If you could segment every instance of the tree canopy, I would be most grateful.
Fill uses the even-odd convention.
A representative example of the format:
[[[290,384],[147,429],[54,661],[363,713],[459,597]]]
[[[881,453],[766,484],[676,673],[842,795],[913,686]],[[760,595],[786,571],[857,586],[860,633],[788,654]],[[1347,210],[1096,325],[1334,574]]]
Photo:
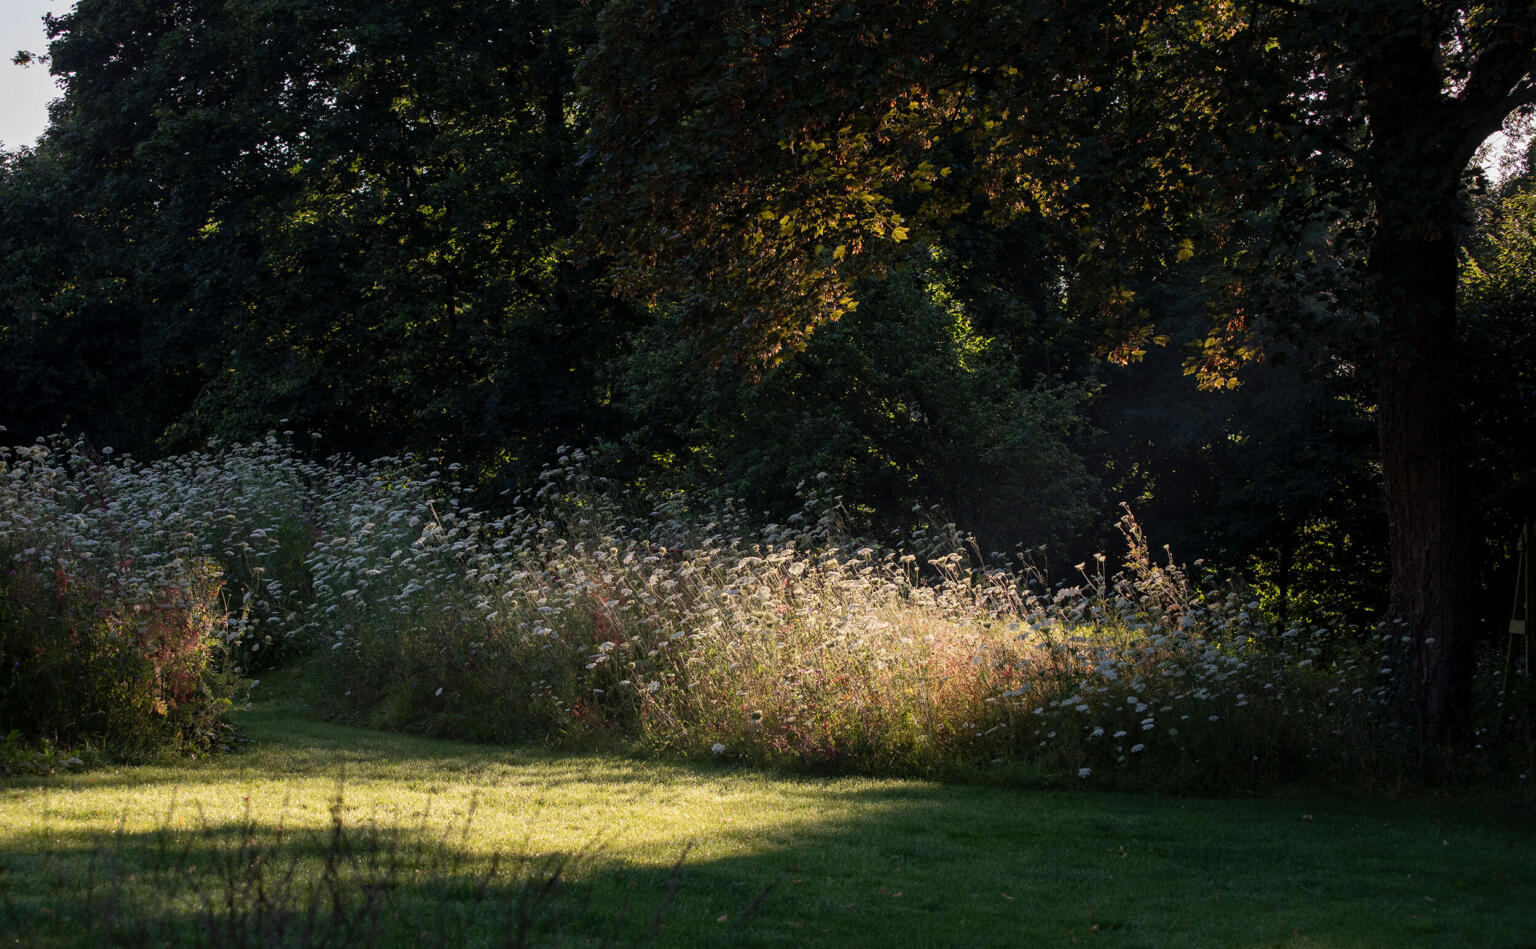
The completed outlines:
[[[88,423],[101,430],[103,408],[116,405],[126,418],[113,434],[123,443],[168,445],[212,434],[256,436],[280,420],[323,436],[326,447],[369,456],[411,445],[487,462],[602,434],[599,363],[615,350],[630,310],[595,288],[560,246],[575,219],[577,125],[570,121],[573,62],[591,27],[588,11],[554,2],[477,6],[407,2],[355,5],[286,0],[249,7],[210,1],[169,6],[87,0],[52,21],[51,66],[66,88],[46,138],[9,178],[21,203],[6,207],[6,220],[42,231],[38,241],[7,240],[5,260],[28,293],[0,303],[23,328],[15,344],[45,353],[80,352],[72,367],[42,356],[7,381],[51,396],[7,395],[43,413],[25,434]]]
[[[1366,0],[1173,3],[1145,0],[1100,4],[941,0],[912,4],[730,2],[682,10],[660,0],[621,0],[604,8],[602,41],[585,64],[596,174],[588,209],[591,236],[616,256],[621,286],[693,311],[719,336],[722,351],[770,358],[804,343],[810,329],[855,307],[857,281],[901,264],[910,244],[937,244],[972,209],[994,227],[1031,219],[1067,264],[1078,311],[1120,327],[1120,352],[1135,356],[1150,336],[1125,276],[1216,247],[1227,288],[1212,307],[1216,323],[1198,368],[1219,376],[1267,336],[1332,334],[1334,354],[1370,371],[1374,382],[1392,547],[1393,608],[1410,631],[1402,668],[1404,719],[1423,738],[1440,741],[1465,718],[1473,636],[1457,380],[1456,273],[1463,173],[1480,143],[1516,111],[1536,101],[1536,8],[1527,3]],[[1274,295],[1273,273],[1314,297]]]

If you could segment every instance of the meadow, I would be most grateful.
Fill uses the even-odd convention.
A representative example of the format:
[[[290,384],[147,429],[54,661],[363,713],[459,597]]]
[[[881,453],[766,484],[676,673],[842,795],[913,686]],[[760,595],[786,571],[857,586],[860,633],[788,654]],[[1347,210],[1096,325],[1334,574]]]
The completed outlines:
[[[1195,579],[1166,552],[1155,555],[1129,511],[1120,524],[1127,552],[1082,563],[1071,582],[981,555],[942,522],[883,545],[840,532],[837,501],[807,487],[805,512],[787,525],[755,525],[733,505],[615,493],[571,450],[530,495],[500,500],[496,516],[474,505],[449,464],[413,457],[319,465],[272,437],[142,464],[55,438],[0,457],[0,640],[5,720],[0,926],[22,944],[392,944],[882,943],[899,927],[914,944],[1008,944],[1098,939],[1119,945],[1527,945],[1533,934],[1530,685],[1484,690],[1475,748],[1417,761],[1390,710],[1394,632],[1279,628],[1242,586]]]
[[[1536,882],[1528,872],[1536,847],[1536,821],[1527,807],[1434,796],[1395,800],[1319,795],[1226,799],[1076,791],[1031,791],[906,779],[798,775],[734,765],[452,742],[333,725],[308,718],[292,696],[258,700],[236,718],[252,742],[245,751],[197,762],[119,767],[6,781],[0,792],[0,928],[15,945],[351,945],[365,938],[379,945],[889,945],[895,937],[910,945],[1307,946],[1522,946],[1536,934]]]

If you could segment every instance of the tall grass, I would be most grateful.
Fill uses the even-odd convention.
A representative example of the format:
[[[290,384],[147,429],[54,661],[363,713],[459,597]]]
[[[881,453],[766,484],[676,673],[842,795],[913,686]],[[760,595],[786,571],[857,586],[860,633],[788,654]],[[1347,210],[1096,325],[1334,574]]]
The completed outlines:
[[[352,533],[331,538],[311,565],[317,598],[310,635],[325,642],[327,684],[321,699],[338,715],[378,725],[484,738],[536,736],[570,745],[633,740],[658,752],[861,772],[921,774],[1002,769],[1028,780],[1063,780],[1173,788],[1238,787],[1356,771],[1378,739],[1372,705],[1382,697],[1364,653],[1341,653],[1321,631],[1271,630],[1236,590],[1198,591],[1175,565],[1154,565],[1138,525],[1129,515],[1121,522],[1129,550],[1126,571],[1112,578],[1086,570],[1079,585],[1049,587],[1037,573],[977,569],[958,550],[932,557],[839,542],[824,517],[752,532],[732,511],[701,516],[674,498],[633,519],[587,475],[577,452],[509,515],[496,519],[426,495],[437,475],[405,481],[395,465],[374,497],[353,493]]]
[[[1403,765],[1382,710],[1392,634],[1361,642],[1323,630],[1275,629],[1240,587],[1199,588],[1171,559],[1159,563],[1129,512],[1120,524],[1128,550],[1122,571],[1107,576],[1104,557],[1080,565],[1080,582],[1050,585],[1037,571],[981,568],[939,530],[919,548],[886,549],[841,538],[824,498],[788,524],[755,528],[736,509],[699,510],[679,496],[639,504],[592,477],[581,451],[570,451],[532,494],[511,499],[500,517],[473,508],[453,482],[454,467],[411,457],[332,467],[303,462],[274,438],[141,465],[91,459],[77,446],[63,463],[41,447],[9,454],[0,530],[17,570],[46,571],[89,555],[115,566],[108,579],[152,597],[189,588],[188,570],[220,579],[225,616],[205,621],[208,635],[248,668],[291,654],[319,652],[315,700],[331,716],[372,725],[485,740],[535,738],[563,745],[640,747],[656,753],[867,773],[932,774],[998,772],[1014,780],[1207,790],[1390,774]],[[1529,730],[1516,751],[1530,759]],[[1491,767],[1520,770],[1513,757]]]

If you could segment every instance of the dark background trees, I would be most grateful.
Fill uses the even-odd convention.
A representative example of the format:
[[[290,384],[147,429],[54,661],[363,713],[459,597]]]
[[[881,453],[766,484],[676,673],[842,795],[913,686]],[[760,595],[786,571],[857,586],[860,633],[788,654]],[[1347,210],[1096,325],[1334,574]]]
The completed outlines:
[[[660,456],[651,476],[658,485],[712,486],[779,520],[794,514],[806,499],[799,487],[840,496],[842,513],[854,530],[881,538],[909,536],[914,528],[955,522],[978,534],[987,552],[1039,547],[1068,551],[1084,549],[1103,509],[1099,489],[1082,456],[1090,441],[1086,415],[1093,389],[1088,382],[1056,382],[1021,369],[1008,341],[984,335],[944,284],[943,267],[937,264],[870,286],[859,309],[814,335],[804,352],[754,377],[733,368],[711,369],[706,343],[680,330],[676,317],[658,321],[637,338],[619,393],[635,420],[625,444]]]
[[[162,450],[213,434],[250,438],[279,423],[318,434],[324,449],[368,456],[405,449],[447,452],[488,471],[616,431],[604,365],[620,348],[634,311],[596,287],[562,243],[572,229],[580,177],[575,165],[581,128],[571,121],[573,61],[591,33],[590,13],[568,4],[334,4],[286,0],[254,7],[216,2],[163,5],[87,0],[52,24],[51,66],[66,84],[51,127],[35,154],[13,159],[17,203],[6,204],[5,262],[30,294],[7,297],[7,324],[25,328],[28,352],[75,352],[84,374],[46,358],[19,363],[4,396],[13,433],[25,437],[71,424],[138,450]],[[54,175],[52,193],[22,181]]]
[[[1437,741],[1464,724],[1473,650],[1487,629],[1516,525],[1536,515],[1530,494],[1530,169],[1469,205],[1467,167],[1477,143],[1535,95],[1536,10],[1527,3],[1390,0],[1074,4],[931,0],[911,4],[726,2],[682,7],[653,0],[466,5],[432,0],[136,3],[87,0],[52,23],[51,65],[66,91],[38,148],[5,156],[0,181],[0,421],[17,440],[67,427],[144,454],[281,427],[318,433],[318,451],[443,453],[465,462],[484,487],[523,483],[565,443],[604,444],[613,473],[645,486],[724,492],[777,519],[800,503],[794,486],[823,472],[863,531],[903,531],[919,510],[977,532],[983,550],[1047,547],[1067,565],[1103,543],[1115,501],[1131,501],[1155,536],[1256,584],[1276,617],[1364,631],[1390,602],[1409,639],[1400,667],[1404,724]]]

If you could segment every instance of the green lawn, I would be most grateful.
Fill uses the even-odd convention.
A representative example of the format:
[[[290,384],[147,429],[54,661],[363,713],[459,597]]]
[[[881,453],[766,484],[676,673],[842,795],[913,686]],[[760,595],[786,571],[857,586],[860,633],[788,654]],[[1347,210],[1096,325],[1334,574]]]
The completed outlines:
[[[631,945],[653,935],[659,945],[1053,945],[1079,942],[1107,946],[1536,946],[1536,818],[1528,805],[1442,800],[1297,799],[1217,800],[1014,790],[902,780],[831,779],[421,739],[317,723],[298,714],[290,700],[268,699],[240,717],[255,744],[243,754],[189,764],[124,768],[0,783],[0,942],[27,945],[260,940],[219,927],[259,917],[291,943],[321,942],[337,904],[304,895],[331,876],[350,882],[349,928],[329,931],[334,945],[367,938],[376,945],[516,943],[519,905],[526,907],[534,943]],[[560,852],[576,852],[553,895],[536,896]],[[331,838],[338,787],[343,838]]]

